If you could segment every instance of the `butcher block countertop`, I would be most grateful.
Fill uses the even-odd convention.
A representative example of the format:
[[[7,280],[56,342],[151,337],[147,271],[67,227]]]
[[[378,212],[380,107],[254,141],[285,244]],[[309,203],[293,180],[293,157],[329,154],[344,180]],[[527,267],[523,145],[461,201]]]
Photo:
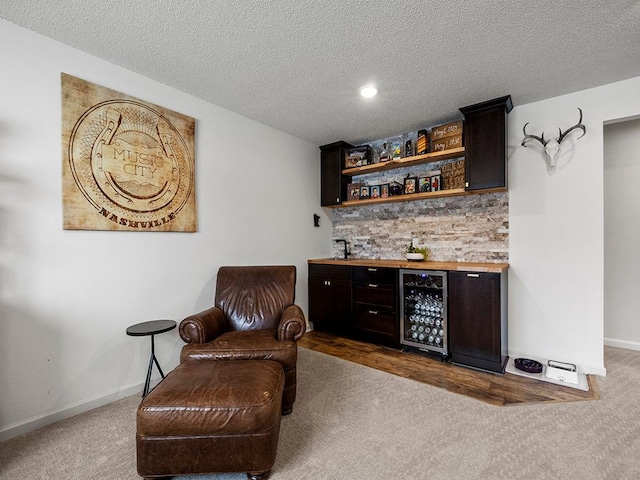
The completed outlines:
[[[509,263],[489,263],[467,262],[449,262],[427,261],[390,260],[376,259],[334,259],[327,258],[323,259],[309,259],[308,264],[341,265],[387,268],[406,269],[433,270],[458,271],[480,272],[493,273],[503,273],[507,271],[509,267]]]

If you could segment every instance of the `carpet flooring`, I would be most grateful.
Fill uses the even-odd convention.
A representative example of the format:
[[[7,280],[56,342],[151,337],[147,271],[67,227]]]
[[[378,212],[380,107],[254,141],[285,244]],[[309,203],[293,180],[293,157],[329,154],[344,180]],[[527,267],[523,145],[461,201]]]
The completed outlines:
[[[547,404],[534,404],[498,407],[461,395],[304,348],[299,349],[298,374],[298,396],[293,413],[282,421],[277,458],[271,478],[275,480],[313,479],[386,480],[390,479],[471,480],[628,480],[640,477],[640,352],[606,347],[604,352],[608,377],[597,377],[600,400]],[[0,444],[0,480],[73,479],[133,480],[138,478],[135,468],[135,410],[141,398],[135,395]],[[244,474],[219,474],[199,476],[179,476],[177,480],[239,480],[247,478]]]

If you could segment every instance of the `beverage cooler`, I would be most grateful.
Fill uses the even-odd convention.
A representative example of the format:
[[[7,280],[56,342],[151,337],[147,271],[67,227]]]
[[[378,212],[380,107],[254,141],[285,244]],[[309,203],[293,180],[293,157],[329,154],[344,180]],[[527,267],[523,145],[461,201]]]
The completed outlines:
[[[400,343],[405,346],[417,348],[421,350],[440,353],[444,360],[448,355],[447,286],[447,272],[440,271],[401,269],[399,279],[400,307]]]

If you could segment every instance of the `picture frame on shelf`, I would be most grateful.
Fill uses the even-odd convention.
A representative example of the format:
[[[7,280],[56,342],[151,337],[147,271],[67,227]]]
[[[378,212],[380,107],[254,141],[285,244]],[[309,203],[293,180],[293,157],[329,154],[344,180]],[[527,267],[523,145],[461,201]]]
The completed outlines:
[[[345,169],[357,167],[362,166],[361,161],[361,159],[357,159],[357,158],[350,155],[345,158],[345,163],[344,167]]]
[[[381,198],[380,189],[380,185],[374,185],[370,187],[370,198],[374,199],[375,198]]]
[[[352,168],[357,167],[364,166],[371,163],[371,155],[370,153],[371,149],[369,145],[362,146],[356,147],[349,149],[348,154],[345,160],[345,168]]]
[[[417,181],[416,177],[408,177],[404,179],[404,194],[412,194],[417,193]]]
[[[350,201],[355,201],[359,200],[360,196],[360,187],[364,185],[361,183],[351,183],[347,185],[347,200]]]
[[[371,198],[370,197],[370,187],[368,186],[364,186],[364,185],[360,187],[360,195],[359,199],[362,200]]]
[[[433,175],[430,177],[431,181],[431,190],[432,192],[439,191],[441,190],[441,186],[442,182],[440,173]]]
[[[428,175],[423,177],[419,177],[418,180],[418,192],[421,193],[430,192],[431,190],[431,179]]]
[[[380,186],[380,197],[383,198],[388,198],[389,196],[389,184],[383,184],[381,185]]]

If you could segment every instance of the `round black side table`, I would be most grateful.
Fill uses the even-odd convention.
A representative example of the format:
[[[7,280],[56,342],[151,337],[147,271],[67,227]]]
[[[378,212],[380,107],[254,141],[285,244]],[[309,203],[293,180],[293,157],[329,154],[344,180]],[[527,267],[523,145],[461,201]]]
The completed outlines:
[[[163,380],[165,376],[161,368],[155,355],[154,335],[166,332],[176,328],[176,322],[172,320],[156,320],[139,323],[131,326],[126,329],[126,334],[130,336],[151,336],[151,353],[145,384],[142,396],[144,398],[149,392],[150,383],[153,365],[155,363]]]

